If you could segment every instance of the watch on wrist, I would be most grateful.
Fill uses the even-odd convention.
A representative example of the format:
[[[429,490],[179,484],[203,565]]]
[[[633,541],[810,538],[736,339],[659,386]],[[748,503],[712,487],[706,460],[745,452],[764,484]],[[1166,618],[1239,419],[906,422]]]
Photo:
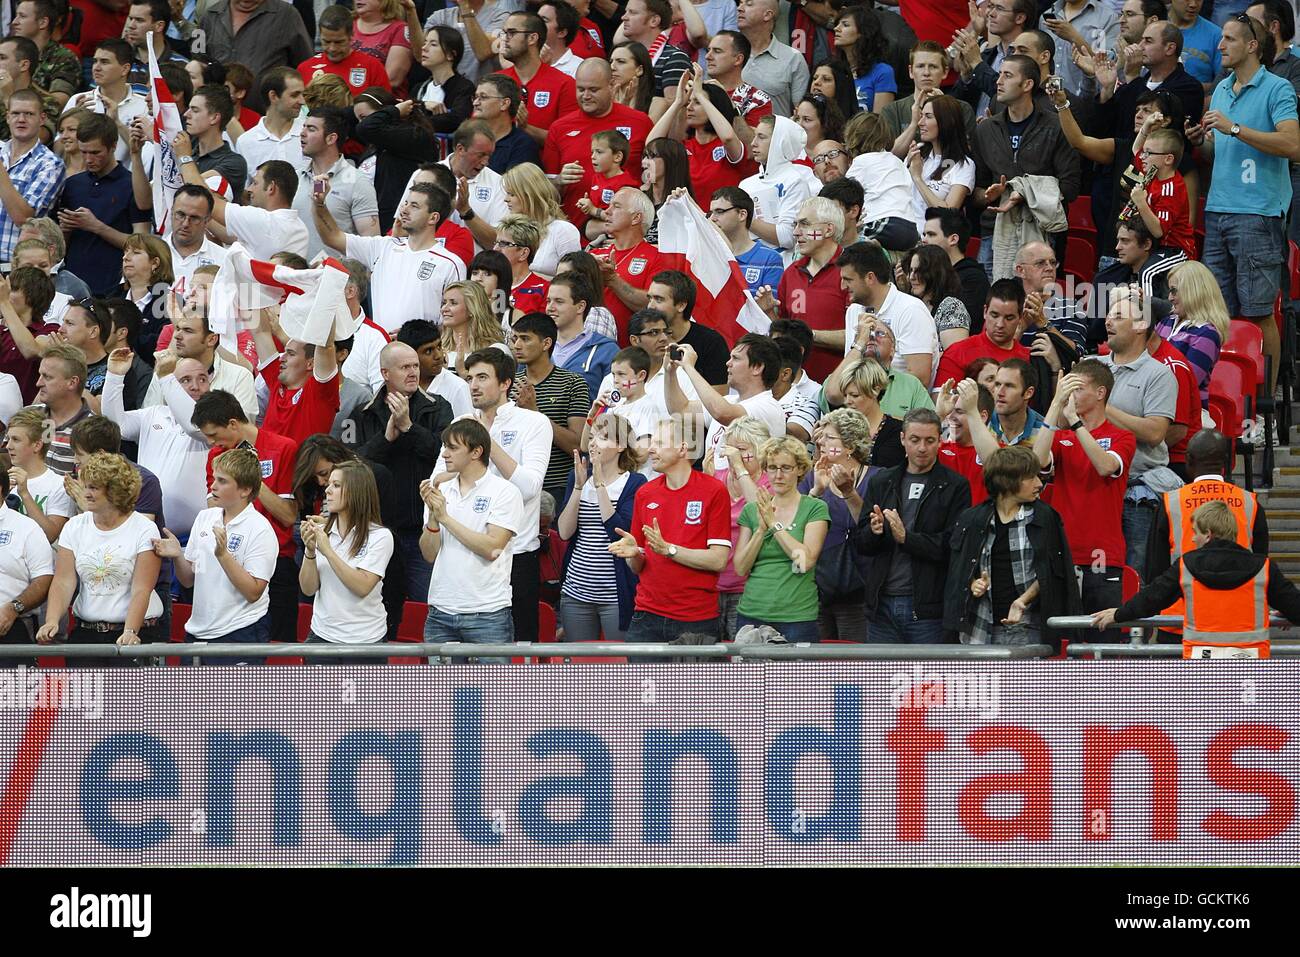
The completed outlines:
[[[1238,137],[1241,131],[1241,125],[1234,123],[1230,129],[1230,135],[1234,137]]]
[[[1070,429],[1077,432],[1084,427],[1084,423],[1082,419],[1080,419],[1068,425]]]
[[[180,165],[184,165],[188,163],[193,163],[194,159],[192,155],[183,155],[177,157],[177,161]]]
[[[773,532],[780,532],[786,530],[786,526],[782,522],[778,521],[773,523],[772,528]]]
[[[463,222],[467,223],[473,220],[477,215],[471,207],[460,214]]]
[[[673,544],[668,545],[667,553],[668,557],[673,558],[677,556],[678,551],[677,546]]]
[[[19,598],[15,598],[10,603],[10,604],[18,615],[22,615],[26,609],[25,605]]]

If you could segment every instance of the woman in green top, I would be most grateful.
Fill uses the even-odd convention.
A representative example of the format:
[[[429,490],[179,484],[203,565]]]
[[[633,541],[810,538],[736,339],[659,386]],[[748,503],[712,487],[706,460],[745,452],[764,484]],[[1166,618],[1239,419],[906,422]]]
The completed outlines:
[[[748,577],[738,608],[737,626],[770,624],[790,642],[819,642],[819,605],[814,570],[830,525],[829,509],[823,500],[799,493],[799,484],[813,464],[804,444],[787,436],[768,440],[761,449],[760,460],[770,483],[770,491],[758,488],[757,499],[746,506],[739,517],[740,535],[734,559],[736,574]]]

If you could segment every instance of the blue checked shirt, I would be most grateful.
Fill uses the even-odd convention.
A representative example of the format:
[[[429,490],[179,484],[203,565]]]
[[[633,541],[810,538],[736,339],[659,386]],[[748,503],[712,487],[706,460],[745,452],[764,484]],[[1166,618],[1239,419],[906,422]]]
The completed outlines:
[[[0,157],[16,190],[32,208],[34,217],[46,217],[54,207],[59,196],[66,176],[66,169],[62,161],[44,145],[38,143],[15,163],[10,160],[12,140],[0,144]],[[12,218],[0,203],[0,262],[11,261],[13,249],[17,242],[21,227]]]

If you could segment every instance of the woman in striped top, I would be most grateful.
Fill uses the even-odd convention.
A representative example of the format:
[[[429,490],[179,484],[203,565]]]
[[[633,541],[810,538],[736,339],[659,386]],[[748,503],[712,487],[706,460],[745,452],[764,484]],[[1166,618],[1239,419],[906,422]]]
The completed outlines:
[[[569,543],[565,556],[559,616],[567,641],[594,641],[602,637],[610,641],[621,641],[633,615],[636,581],[626,562],[617,560],[608,551],[609,544],[619,540],[617,529],[630,527],[636,492],[647,480],[638,472],[643,456],[621,417],[605,414],[596,419],[590,430],[590,478],[581,453],[575,449],[571,490],[565,507],[555,525],[561,537]]]
[[[1202,408],[1207,410],[1209,378],[1230,330],[1230,319],[1222,293],[1211,271],[1201,262],[1189,261],[1175,267],[1169,274],[1169,294],[1174,312],[1156,325],[1156,333],[1184,354],[1192,368],[1199,388]]]

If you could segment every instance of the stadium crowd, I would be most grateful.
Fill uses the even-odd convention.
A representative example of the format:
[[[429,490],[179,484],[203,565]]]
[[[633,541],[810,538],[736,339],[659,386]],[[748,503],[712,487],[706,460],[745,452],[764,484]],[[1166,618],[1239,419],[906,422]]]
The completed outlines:
[[[190,641],[296,641],[300,603],[312,604],[309,641],[361,644],[393,639],[408,601],[427,605],[427,641],[537,641],[542,601],[554,605],[566,640],[731,640],[744,626],[770,626],[789,641],[1055,643],[1047,618],[1086,610],[1110,626],[1125,583],[1193,577],[1194,509],[1216,500],[1215,535],[1265,555],[1268,525],[1254,496],[1229,482],[1233,435],[1261,438],[1264,420],[1225,421],[1211,381],[1237,325],[1253,330],[1272,371],[1259,396],[1272,398],[1284,354],[1274,304],[1288,298],[1288,239],[1300,236],[1293,200],[1300,163],[1294,12],[1289,0],[894,0],[358,0],[350,7],[295,0],[16,0],[0,46],[0,410],[7,452],[0,456],[0,629],[6,642],[132,643],[168,640],[173,601],[193,607],[183,629]],[[342,337],[293,338],[276,305],[228,315],[223,282],[279,285],[286,296],[338,269]]]

